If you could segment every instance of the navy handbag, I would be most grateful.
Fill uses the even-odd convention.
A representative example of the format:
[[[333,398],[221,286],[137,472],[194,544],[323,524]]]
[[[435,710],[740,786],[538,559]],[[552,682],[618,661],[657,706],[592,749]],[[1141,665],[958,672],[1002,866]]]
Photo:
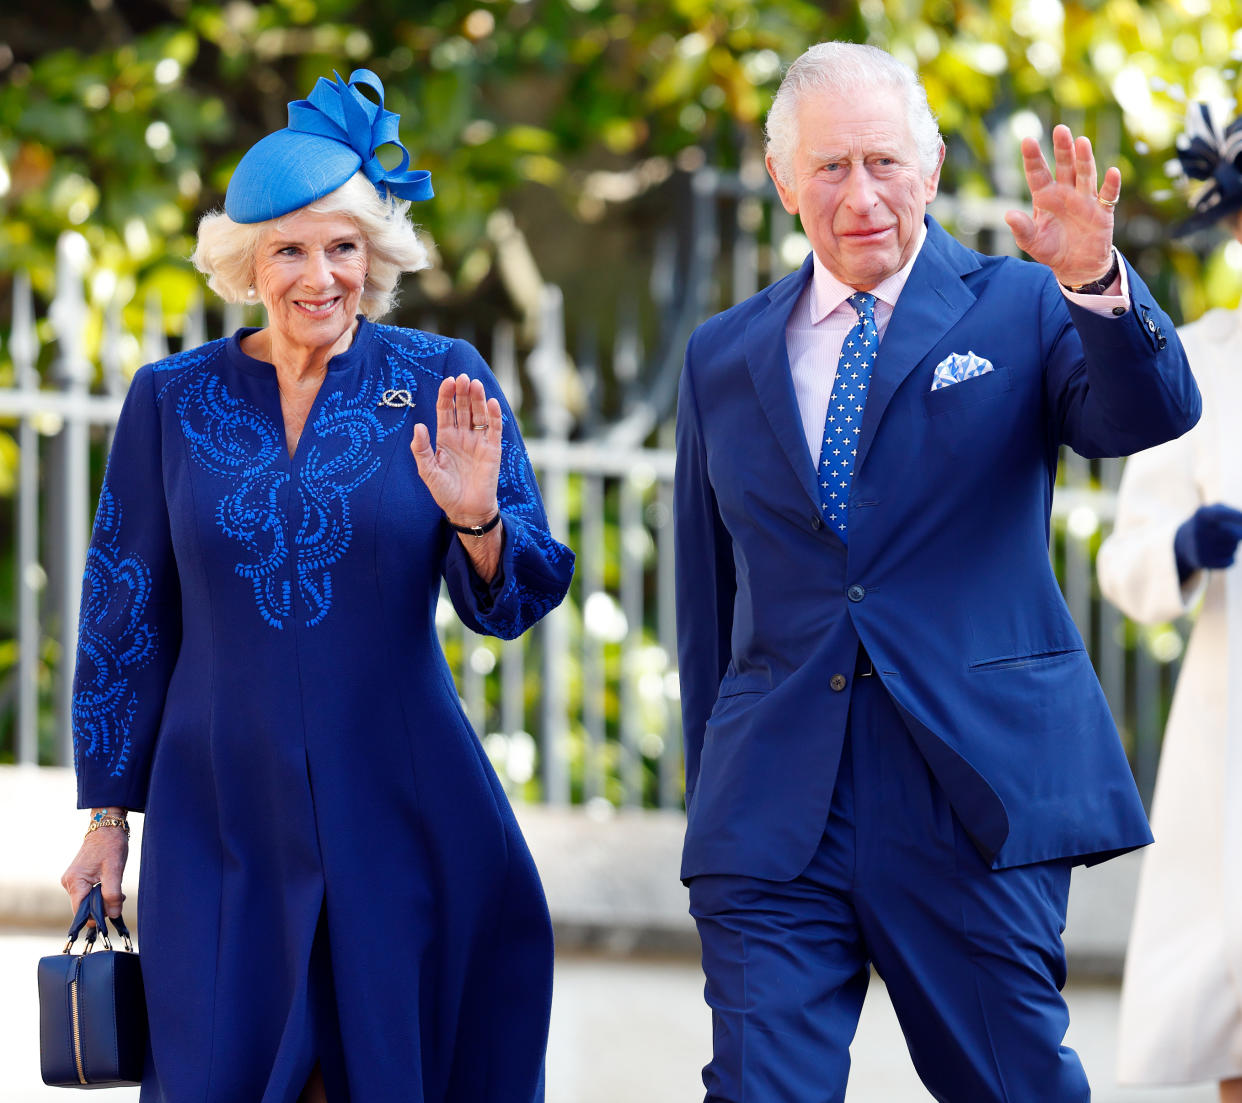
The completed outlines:
[[[134,1085],[140,1083],[147,1044],[147,1016],[138,954],[133,949],[128,929],[119,917],[111,921],[126,949],[113,951],[108,936],[100,884],[95,885],[81,904],[73,920],[63,953],[41,958],[38,964],[41,1067],[43,1081],[50,1086],[98,1088]],[[90,917],[97,925],[86,929],[84,953],[72,954],[72,946]],[[102,936],[104,950],[94,951],[97,936]]]

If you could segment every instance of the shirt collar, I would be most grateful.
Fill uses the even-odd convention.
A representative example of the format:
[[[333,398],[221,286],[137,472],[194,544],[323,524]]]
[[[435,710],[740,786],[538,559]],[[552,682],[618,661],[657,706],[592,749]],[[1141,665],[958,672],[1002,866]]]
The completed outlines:
[[[817,254],[813,256],[814,269],[811,284],[811,324],[819,324],[857,290],[839,281],[821,261]],[[888,277],[870,291],[877,299],[894,307],[925,241],[927,232],[925,223],[920,226],[919,236],[916,246],[907,262],[899,271]]]

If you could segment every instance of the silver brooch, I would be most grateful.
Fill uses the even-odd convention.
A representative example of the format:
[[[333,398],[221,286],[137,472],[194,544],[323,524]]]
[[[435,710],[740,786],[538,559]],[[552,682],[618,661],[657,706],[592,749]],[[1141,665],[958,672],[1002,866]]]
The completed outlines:
[[[413,407],[415,403],[410,391],[406,389],[386,389],[379,400],[378,405],[392,408]]]

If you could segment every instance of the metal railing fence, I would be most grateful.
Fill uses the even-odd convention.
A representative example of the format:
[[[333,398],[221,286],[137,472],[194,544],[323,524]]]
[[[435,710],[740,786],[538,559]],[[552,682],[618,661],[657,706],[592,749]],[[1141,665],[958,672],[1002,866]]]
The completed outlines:
[[[671,516],[672,418],[682,347],[694,323],[787,272],[806,254],[805,242],[754,166],[737,174],[699,168],[670,183],[671,229],[654,250],[650,311],[659,318],[654,339],[646,341],[636,321],[617,329],[611,348],[600,353],[625,385],[621,415],[608,421],[591,407],[571,417],[563,397],[566,378],[585,371],[581,347],[575,365],[558,289],[544,288],[537,344],[523,359],[507,322],[476,336],[520,418],[554,532],[579,555],[576,575],[566,603],[520,640],[504,643],[467,632],[444,601],[437,621],[464,705],[505,785],[517,799],[616,806],[679,807],[683,796],[675,642]],[[167,332],[181,333],[181,348],[203,342],[212,323],[229,334],[247,319],[234,307],[212,321],[200,301],[176,325],[167,325],[156,302],[147,303],[141,334],[125,332],[119,303],[99,313],[83,295],[83,239],[66,234],[59,251],[55,296],[41,319],[27,277],[13,276],[10,332],[0,339],[0,471],[12,459],[12,521],[0,521],[0,567],[12,581],[11,601],[0,582],[0,616],[12,618],[7,642],[0,623],[0,761],[71,763],[70,687],[79,593],[90,519],[102,471],[102,461],[132,367],[168,353]],[[1150,795],[1168,702],[1182,647],[1182,625],[1139,629],[1101,600],[1094,581],[1093,554],[1110,523],[1121,461],[1087,461],[1066,452],[1058,480],[1051,554],[1075,620],[1086,639],[1145,795]],[[1007,202],[938,200],[933,212],[965,242],[994,253],[1014,248],[1002,218]],[[84,335],[95,331],[97,350],[87,349]]]

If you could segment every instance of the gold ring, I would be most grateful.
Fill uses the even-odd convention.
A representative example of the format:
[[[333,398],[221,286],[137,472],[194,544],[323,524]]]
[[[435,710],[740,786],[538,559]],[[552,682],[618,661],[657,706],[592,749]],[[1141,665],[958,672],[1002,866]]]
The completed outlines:
[[[1111,210],[1113,208],[1117,205],[1118,201],[1117,199],[1108,200],[1097,194],[1096,201],[1101,205]]]
[[[483,430],[487,430],[489,427],[488,423],[484,422],[485,423],[476,423],[472,424],[471,428],[476,431]]]

